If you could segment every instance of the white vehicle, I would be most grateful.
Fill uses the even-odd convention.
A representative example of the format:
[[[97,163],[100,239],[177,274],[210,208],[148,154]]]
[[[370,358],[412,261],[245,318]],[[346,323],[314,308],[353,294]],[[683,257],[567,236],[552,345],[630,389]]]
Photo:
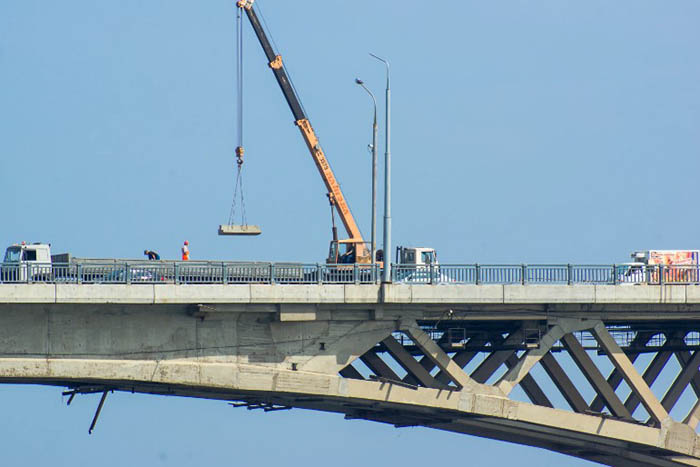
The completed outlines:
[[[108,281],[123,281],[127,274],[123,271],[117,271],[109,265],[125,262],[139,262],[139,260],[99,259],[77,258],[67,253],[51,255],[51,244],[42,242],[30,243],[23,242],[19,244],[13,244],[6,249],[5,255],[0,267],[0,282],[19,282],[53,280],[62,280],[71,281],[77,279],[78,273],[77,264],[88,265],[92,266],[89,271],[80,274],[81,280],[87,280],[91,282]],[[133,281],[148,281],[153,280],[153,274],[149,271],[131,268],[129,272],[129,279]]]
[[[424,283],[429,284],[454,282],[454,280],[441,272],[436,252],[433,248],[423,247],[400,247],[396,248],[396,256],[395,277],[397,282],[408,283]]]
[[[5,281],[27,281],[28,265],[32,265],[32,269],[44,269],[44,267],[50,271],[51,263],[50,244],[38,243],[27,244],[23,242],[20,244],[14,244],[7,248],[5,254],[2,265],[3,269],[0,273],[0,280]]]
[[[700,250],[646,250],[633,252],[631,256],[634,262],[618,265],[617,279],[621,283],[639,284],[644,283],[654,284],[665,283],[698,283],[700,278],[699,270],[700,266]]]
[[[423,266],[438,265],[438,261],[436,252],[433,248],[423,247],[406,247],[398,246],[396,252],[396,264],[402,265]]]

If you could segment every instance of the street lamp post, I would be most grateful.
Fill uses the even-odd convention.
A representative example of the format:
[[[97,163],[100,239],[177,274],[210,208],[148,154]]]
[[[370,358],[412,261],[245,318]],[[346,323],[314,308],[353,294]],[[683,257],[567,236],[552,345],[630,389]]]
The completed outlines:
[[[386,67],[386,75],[387,79],[386,86],[386,102],[385,115],[386,119],[385,126],[385,175],[384,198],[384,235],[383,239],[384,265],[382,282],[387,283],[391,282],[391,258],[392,254],[391,249],[391,172],[390,129],[390,63],[374,54],[370,53],[372,57],[384,63]]]
[[[363,81],[356,77],[355,82],[359,85],[369,94],[372,99],[374,107],[373,129],[372,150],[372,210],[371,233],[371,263],[376,262],[376,200],[377,182],[376,178],[377,168],[377,133],[378,129],[377,122],[377,110],[376,99],[373,93],[365,86]]]

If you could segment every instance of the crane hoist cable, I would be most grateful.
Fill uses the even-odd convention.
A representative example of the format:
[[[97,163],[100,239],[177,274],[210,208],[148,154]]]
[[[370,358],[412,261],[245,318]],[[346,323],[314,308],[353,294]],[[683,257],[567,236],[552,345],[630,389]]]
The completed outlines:
[[[233,197],[228,224],[219,226],[219,235],[256,235],[261,233],[260,227],[253,225],[248,226],[246,213],[242,172],[244,161],[243,134],[243,39],[242,8],[237,8],[236,27],[236,34],[237,38],[236,42],[237,106],[237,147],[235,148],[236,164],[236,176]],[[241,224],[235,224],[237,202],[240,198],[240,204]]]

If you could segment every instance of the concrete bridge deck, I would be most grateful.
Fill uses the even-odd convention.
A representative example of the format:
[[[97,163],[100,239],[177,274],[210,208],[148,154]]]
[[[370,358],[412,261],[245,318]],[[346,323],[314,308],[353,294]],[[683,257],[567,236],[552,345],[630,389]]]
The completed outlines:
[[[536,446],[612,465],[700,465],[700,440],[695,432],[700,416],[700,402],[694,405],[683,420],[674,420],[669,414],[687,387],[700,396],[700,342],[700,287],[691,285],[436,285],[177,285],[173,284],[95,285],[37,284],[0,284],[0,382],[64,385],[77,393],[118,390],[230,400],[263,408],[297,407],[342,413],[349,417],[402,425],[419,425]],[[667,389],[654,386],[661,368],[674,357],[682,369]],[[573,378],[576,370],[595,392],[595,398],[587,400]],[[599,351],[615,369],[605,377],[598,362],[586,349]],[[636,369],[634,361],[644,352],[655,355],[648,367]],[[530,371],[539,365],[552,381],[538,381]],[[577,367],[564,370],[557,358],[566,353]],[[551,400],[557,390],[568,405],[556,408]],[[529,402],[513,399],[514,388],[522,389]]]

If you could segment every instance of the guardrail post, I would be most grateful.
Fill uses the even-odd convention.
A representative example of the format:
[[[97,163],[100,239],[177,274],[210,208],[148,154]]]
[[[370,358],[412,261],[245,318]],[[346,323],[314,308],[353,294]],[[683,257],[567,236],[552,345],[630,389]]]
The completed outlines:
[[[480,266],[477,262],[477,264],[475,264],[475,285],[479,285],[480,283]]]
[[[522,285],[525,285],[526,283],[526,276],[527,266],[524,264],[522,264],[521,267],[521,281]]]
[[[275,282],[274,267],[274,263],[270,263],[269,272],[270,280],[270,284],[274,284]]]
[[[31,263],[27,263],[26,266],[26,281],[27,283],[31,283],[33,280],[33,273],[32,268],[33,270],[33,266]]]
[[[567,285],[572,285],[572,266],[571,264],[567,264]]]
[[[659,285],[663,285],[664,281],[664,269],[665,269],[663,264],[659,265]]]
[[[226,270],[226,266],[224,262],[223,261],[221,265],[222,271],[222,283],[227,285],[228,281]]]
[[[435,274],[434,265],[431,263],[429,266],[429,284],[433,284],[435,283],[434,274]]]
[[[131,275],[131,271],[127,262],[124,266],[125,268],[125,280],[127,284],[131,284],[131,279],[132,279]]]
[[[76,271],[76,282],[77,284],[81,284],[83,280],[83,277],[82,264],[77,264]]]
[[[357,263],[354,263],[353,268],[354,283],[356,284],[360,284],[359,269]]]
[[[317,282],[319,285],[323,283],[323,272],[322,265],[319,263],[318,262],[316,266],[317,276]]]
[[[612,283],[613,285],[617,285],[618,281],[616,264],[613,264],[612,267]]]
[[[174,263],[173,264],[173,279],[175,284],[179,284],[180,283],[179,278],[179,266],[177,262],[176,262]]]

